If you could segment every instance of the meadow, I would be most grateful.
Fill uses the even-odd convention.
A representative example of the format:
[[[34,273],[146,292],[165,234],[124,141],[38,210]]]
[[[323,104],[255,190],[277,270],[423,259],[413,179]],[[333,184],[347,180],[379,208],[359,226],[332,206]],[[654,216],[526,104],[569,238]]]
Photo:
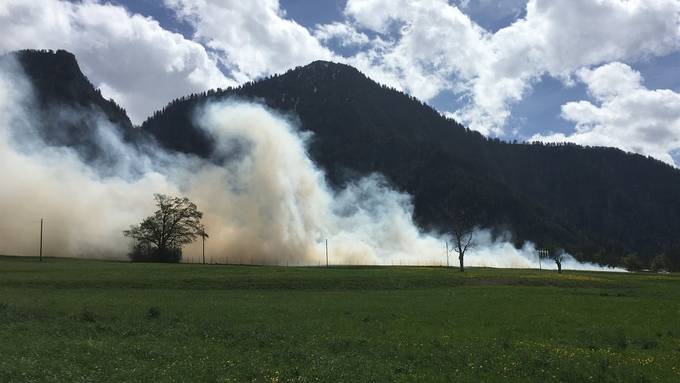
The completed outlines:
[[[567,271],[559,275],[553,271],[470,268],[464,273],[440,267],[274,267],[174,264],[144,264],[68,259],[0,257],[0,382],[478,382],[680,382],[680,274],[611,273]]]

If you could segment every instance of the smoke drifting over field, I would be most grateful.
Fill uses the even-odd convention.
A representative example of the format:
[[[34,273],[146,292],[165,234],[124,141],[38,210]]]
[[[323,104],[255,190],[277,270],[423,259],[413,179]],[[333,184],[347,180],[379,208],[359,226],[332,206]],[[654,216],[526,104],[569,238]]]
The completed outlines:
[[[97,171],[81,161],[76,153],[66,148],[47,147],[38,136],[36,126],[42,122],[34,120],[31,111],[33,101],[29,83],[21,76],[16,64],[6,60],[0,70],[0,166],[0,212],[0,254],[36,255],[38,247],[38,227],[40,217],[44,217],[46,222],[45,239],[46,254],[56,256],[88,256],[105,257],[124,256],[127,243],[121,238],[120,230],[152,210],[148,202],[150,191],[169,192],[177,191],[164,175],[150,171],[133,180],[120,176],[102,178]],[[101,140],[110,139],[112,147],[118,146],[123,151],[130,151],[120,147],[120,139],[102,133]],[[107,132],[115,131],[103,121],[92,128]],[[120,174],[127,173],[121,161]]]
[[[105,166],[85,163],[72,149],[47,146],[34,131],[40,121],[33,120],[31,88],[14,64],[6,62],[0,70],[0,224],[0,254],[36,255],[38,221],[44,216],[46,224],[46,255],[110,258],[125,258],[130,244],[121,231],[153,211],[152,193],[189,196],[205,214],[203,221],[209,234],[206,256],[216,261],[269,264],[318,264],[324,257],[326,238],[329,244],[331,264],[445,264],[444,243],[448,238],[437,233],[423,233],[413,222],[410,196],[395,191],[379,174],[365,177],[338,191],[331,190],[322,171],[310,159],[306,150],[306,135],[297,131],[287,119],[259,105],[233,101],[206,105],[196,113],[199,125],[214,138],[217,145],[211,161],[164,151],[156,147],[137,149],[124,143],[110,124],[91,111],[68,110],[63,113],[92,113],[98,145],[116,162]],[[537,267],[536,251],[530,244],[517,250],[508,241],[494,240],[488,231],[480,230],[475,234],[477,246],[468,253],[465,264],[498,267]],[[568,257],[565,268],[597,269],[596,265],[581,264]],[[185,249],[185,258],[197,257],[201,246],[194,245]]]

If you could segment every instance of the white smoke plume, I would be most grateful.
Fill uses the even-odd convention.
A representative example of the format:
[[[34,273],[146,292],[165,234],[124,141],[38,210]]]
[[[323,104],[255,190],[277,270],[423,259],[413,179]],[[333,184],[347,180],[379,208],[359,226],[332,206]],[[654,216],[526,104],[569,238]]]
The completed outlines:
[[[215,262],[305,265],[325,264],[325,244],[327,239],[331,264],[434,265],[447,264],[444,244],[449,238],[445,235],[423,232],[413,223],[413,209],[410,196],[397,192],[378,174],[365,177],[336,192],[326,184],[324,172],[311,161],[306,150],[308,134],[299,132],[288,119],[260,105],[233,100],[206,105],[196,112],[197,123],[212,136],[217,144],[213,157],[222,161],[208,161],[195,157],[165,152],[155,147],[140,151],[125,144],[104,119],[94,119],[99,145],[116,163],[105,170],[84,162],[72,149],[49,147],[34,133],[36,124],[31,111],[33,103],[30,86],[15,65],[5,63],[0,74],[0,254],[36,255],[39,219],[45,217],[45,254],[51,256],[114,258],[125,259],[130,243],[121,232],[153,211],[152,193],[188,196],[204,213],[204,223],[209,234],[206,257]],[[466,256],[466,265],[497,267],[538,267],[538,258],[532,244],[517,249],[507,241],[494,239],[488,231],[480,230],[475,233],[476,246]],[[184,250],[185,260],[199,259],[201,247],[195,243]],[[582,264],[568,257],[564,268],[601,269],[598,265]],[[456,264],[453,253],[450,264]]]
[[[148,204],[149,192],[156,189],[160,192],[177,193],[177,189],[161,174],[150,171],[132,181],[120,176],[102,178],[95,169],[82,162],[74,152],[66,148],[50,147],[41,142],[35,131],[35,121],[31,112],[33,101],[29,83],[21,74],[16,63],[6,60],[0,69],[0,186],[0,254],[21,255],[37,255],[39,219],[44,216],[46,222],[45,239],[46,254],[56,256],[93,256],[100,257],[125,256],[125,245],[118,231],[153,210]],[[104,122],[100,122],[96,129],[107,130]],[[115,146],[121,142],[113,139]]]

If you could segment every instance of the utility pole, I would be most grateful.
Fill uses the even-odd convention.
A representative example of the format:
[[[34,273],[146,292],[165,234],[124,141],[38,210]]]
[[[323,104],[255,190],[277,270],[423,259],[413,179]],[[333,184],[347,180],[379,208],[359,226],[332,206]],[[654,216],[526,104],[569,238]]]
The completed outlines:
[[[325,243],[326,260],[326,267],[329,267],[329,263],[328,248],[328,241],[326,238]]]
[[[202,259],[204,265],[205,263],[205,240],[208,236],[208,234],[206,233],[204,228],[202,228],[200,234],[202,237]]]
[[[539,270],[542,270],[542,257],[549,257],[549,250],[545,249],[540,249],[539,251],[538,249]]]
[[[43,218],[41,218],[40,225],[40,242],[39,259],[42,263],[43,245]]]

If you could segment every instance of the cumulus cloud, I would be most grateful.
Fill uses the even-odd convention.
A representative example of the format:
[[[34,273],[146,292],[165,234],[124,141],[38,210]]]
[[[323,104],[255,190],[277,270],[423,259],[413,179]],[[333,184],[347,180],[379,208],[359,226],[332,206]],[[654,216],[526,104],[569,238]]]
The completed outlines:
[[[569,81],[574,72],[583,67],[619,60],[634,60],[671,53],[680,47],[680,2],[673,0],[530,0],[527,4],[525,17],[494,33],[483,30],[457,7],[444,0],[407,1],[379,0],[348,0],[345,11],[352,24],[382,35],[388,43],[381,43],[373,52],[360,54],[355,61],[360,66],[372,66],[391,73],[383,76],[397,82],[402,89],[427,100],[448,89],[469,98],[469,105],[453,113],[457,118],[484,133],[501,133],[510,114],[512,104],[522,99],[531,86],[546,74]]]
[[[392,78],[389,84],[405,90],[417,97],[426,100],[433,98],[443,90],[456,87],[456,80],[465,80],[474,76],[476,63],[483,60],[488,51],[486,44],[485,31],[474,23],[456,7],[448,5],[445,0],[430,0],[425,2],[397,1],[348,1],[345,13],[361,28],[366,28],[383,35],[384,40],[377,40],[371,52],[359,54],[347,60],[370,74],[379,71],[387,74],[377,74],[377,78]],[[397,38],[390,37],[397,32]]]
[[[337,41],[342,46],[354,46],[367,44],[370,40],[366,34],[359,32],[354,28],[347,24],[338,22],[328,24],[318,25],[314,32],[314,36],[318,39],[323,42]]]
[[[333,57],[333,53],[316,39],[308,29],[291,20],[287,19],[277,0],[165,0],[166,5],[177,12],[178,16],[187,21],[196,29],[194,38],[219,53],[223,63],[238,81],[247,81],[262,76],[285,70],[298,65],[304,65],[316,59],[329,59]]]
[[[619,60],[628,61],[671,53],[680,47],[680,3],[675,0],[529,0],[526,5],[526,16],[493,33],[482,28],[465,13],[470,5],[466,2],[453,3],[446,0],[348,0],[344,10],[344,20],[317,26],[312,31],[287,18],[277,0],[238,1],[165,0],[166,4],[196,28],[195,38],[217,52],[225,65],[239,81],[246,81],[318,59],[332,59],[354,65],[379,82],[404,90],[427,102],[445,90],[459,95],[466,106],[451,112],[458,120],[486,134],[502,134],[513,104],[521,100],[536,82],[547,74],[569,83],[580,68]],[[330,42],[346,47],[359,47],[359,51],[343,58],[323,45]]]
[[[242,83],[320,59],[329,59],[354,65],[377,81],[405,91],[427,102],[445,92],[457,95],[460,109],[442,110],[481,133],[503,135],[514,104],[520,101],[546,75],[560,79],[567,85],[572,84],[579,69],[618,61],[631,63],[648,58],[667,55],[680,49],[680,2],[674,0],[528,0],[523,17],[495,32],[486,30],[470,18],[471,8],[489,3],[452,2],[445,0],[347,0],[341,20],[308,28],[287,17],[278,0],[164,0],[164,4],[194,28],[193,41],[165,30],[153,19],[131,14],[121,7],[90,0],[80,3],[52,0],[24,1],[6,0],[0,6],[0,34],[17,37],[0,41],[0,51],[22,48],[66,48],[76,53],[87,74],[106,95],[120,101],[136,123],[174,97],[215,87]],[[343,57],[328,46],[351,47],[351,54]],[[522,4],[518,0],[503,6],[515,9]]]
[[[133,121],[138,123],[172,99],[194,92],[236,84],[219,70],[214,60],[201,44],[185,39],[182,35],[165,30],[153,19],[136,14],[131,14],[122,7],[88,1],[74,3],[55,0],[4,0],[0,5],[0,34],[7,37],[0,40],[0,52],[29,48],[42,49],[66,49],[76,54],[83,70],[93,83],[100,88],[106,97],[113,98],[125,108]]]
[[[616,62],[601,66],[595,69],[583,69],[578,72],[578,78],[586,84],[594,102],[584,101],[570,102],[562,106],[562,117],[575,123],[575,131],[570,134],[559,133],[546,135],[534,135],[531,140],[551,142],[572,142],[584,145],[601,146],[613,146],[629,151],[651,156],[668,163],[676,165],[671,154],[680,149],[680,93],[665,89],[653,90],[644,87],[641,74],[625,64]]]

